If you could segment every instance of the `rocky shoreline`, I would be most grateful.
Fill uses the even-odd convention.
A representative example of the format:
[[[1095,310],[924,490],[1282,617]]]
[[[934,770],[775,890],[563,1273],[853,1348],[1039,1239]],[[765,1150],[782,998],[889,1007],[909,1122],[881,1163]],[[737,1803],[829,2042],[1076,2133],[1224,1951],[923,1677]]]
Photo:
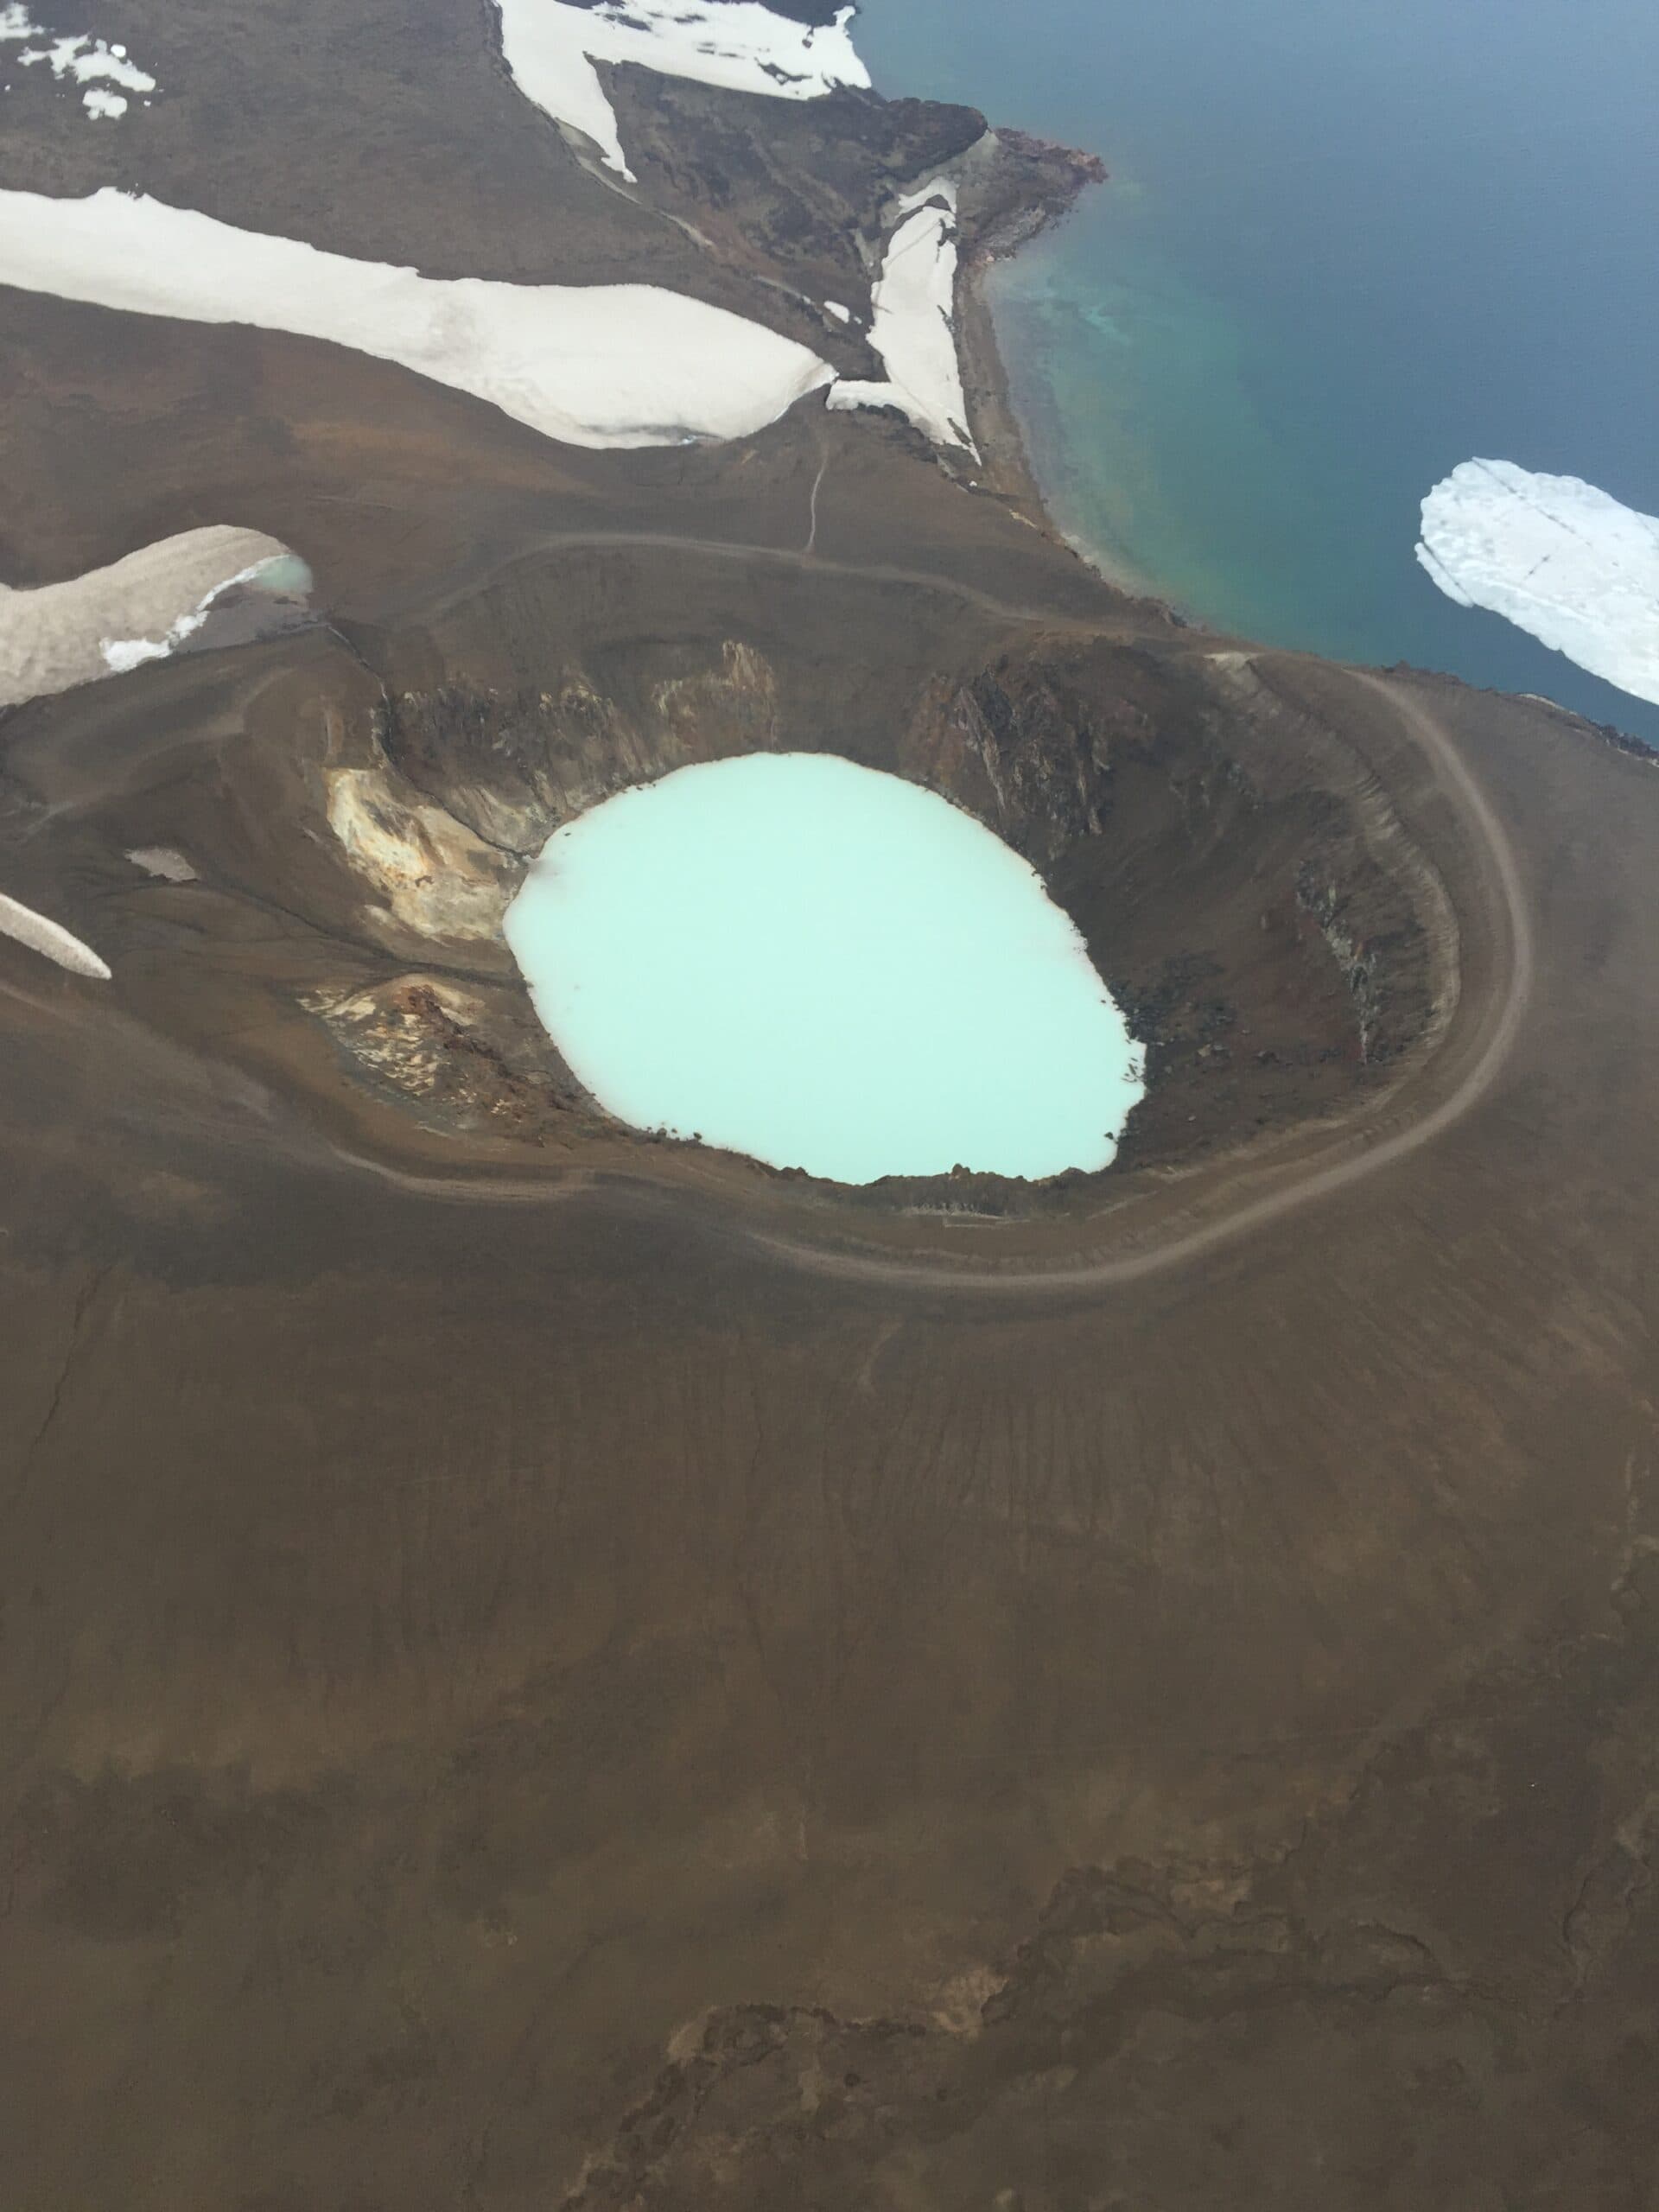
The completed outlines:
[[[1134,601],[1142,611],[1176,627],[1204,631],[1210,626],[1062,531],[1049,509],[1027,434],[1017,416],[998,330],[993,296],[996,272],[1026,246],[1069,215],[1086,190],[1109,186],[1110,172],[1103,157],[1013,130],[990,130],[1018,184],[1001,215],[991,214],[969,246],[961,283],[958,334],[981,449],[987,459],[986,485],[1074,555],[1109,589]]]

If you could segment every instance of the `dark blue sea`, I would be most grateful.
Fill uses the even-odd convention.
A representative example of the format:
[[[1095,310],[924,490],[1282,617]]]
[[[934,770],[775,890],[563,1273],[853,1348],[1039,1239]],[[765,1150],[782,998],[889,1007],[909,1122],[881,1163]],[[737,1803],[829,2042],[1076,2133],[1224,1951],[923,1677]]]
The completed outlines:
[[[1635,509],[1659,511],[1659,0],[865,0],[856,38],[881,90],[964,101],[1008,124],[1100,153],[1113,181],[994,278],[993,299],[1017,408],[1057,519],[1110,571],[1154,588],[1211,625],[1346,658],[1441,667],[1478,684],[1539,692],[1659,744],[1659,711],[1580,671],[1492,615],[1453,606],[1414,561],[1421,497],[1456,463],[1478,454],[1587,479]]]

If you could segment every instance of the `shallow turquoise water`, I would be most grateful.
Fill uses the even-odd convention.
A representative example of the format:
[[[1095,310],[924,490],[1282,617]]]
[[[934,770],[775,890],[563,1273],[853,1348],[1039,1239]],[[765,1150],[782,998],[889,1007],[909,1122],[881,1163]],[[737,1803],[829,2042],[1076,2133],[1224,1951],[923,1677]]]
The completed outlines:
[[[694,766],[609,799],[553,835],[508,912],[505,931],[540,1017],[580,1080],[619,1119],[848,1183],[968,1167],[1030,1178],[1108,1165],[1125,1116],[1141,1094],[1141,1056],[1071,922],[1048,899],[1036,874],[988,830],[931,792],[830,755],[760,755]]]
[[[1100,0],[865,0],[856,38],[880,90],[963,100],[1010,123],[1100,152],[1114,179],[997,276],[994,297],[1014,394],[1052,507],[1077,540],[1218,627],[1357,658],[1446,667],[1475,683],[1541,692],[1659,742],[1659,712],[1588,676],[1500,620],[1446,601],[1413,561],[1420,499],[1456,463],[1479,454],[1590,480],[1631,507],[1659,513],[1659,257],[1652,241],[1659,198],[1659,8],[1643,0],[1402,0],[1362,8],[1313,0],[1164,0],[1135,8]]]
[[[314,588],[315,580],[308,564],[297,555],[289,553],[273,556],[257,569],[256,581],[260,588],[271,594],[301,598],[309,596]]]

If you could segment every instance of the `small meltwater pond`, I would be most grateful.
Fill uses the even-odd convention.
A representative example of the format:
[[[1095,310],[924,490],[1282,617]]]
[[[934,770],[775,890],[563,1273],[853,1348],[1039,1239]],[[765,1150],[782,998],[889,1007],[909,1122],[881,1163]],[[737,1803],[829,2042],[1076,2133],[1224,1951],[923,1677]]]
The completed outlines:
[[[541,1019],[580,1081],[619,1119],[846,1183],[969,1168],[1033,1179],[1109,1164],[1128,1112],[1142,1094],[1143,1058],[1068,918],[1050,901],[1036,873],[978,822],[926,790],[831,755],[760,754],[686,768],[605,802],[553,835],[507,913],[505,931]]]

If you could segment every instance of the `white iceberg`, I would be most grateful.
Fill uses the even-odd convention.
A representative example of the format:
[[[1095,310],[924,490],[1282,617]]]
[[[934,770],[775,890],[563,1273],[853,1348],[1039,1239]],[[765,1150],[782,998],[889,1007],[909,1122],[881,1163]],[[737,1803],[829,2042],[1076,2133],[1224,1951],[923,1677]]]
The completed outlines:
[[[47,46],[28,48],[18,58],[22,66],[31,67],[46,60],[59,80],[69,76],[87,88],[83,93],[83,106],[93,119],[115,119],[128,111],[127,92],[150,94],[157,89],[156,79],[132,61],[126,47],[84,35],[54,37]],[[20,0],[14,0],[0,11],[0,42],[45,37],[46,34],[29,18]]]
[[[51,695],[167,655],[202,626],[214,601],[234,584],[253,581],[293,557],[280,542],[262,533],[230,527],[210,527],[188,531],[141,549],[109,566],[54,584],[17,590],[0,585],[0,708]]]
[[[842,7],[830,25],[802,24],[751,0],[606,0],[594,8],[568,4],[566,0],[499,0],[505,60],[523,92],[549,116],[593,140],[607,165],[632,181],[611,104],[593,65],[595,60],[632,64],[714,86],[797,101],[822,96],[840,86],[869,86],[869,74],[855,52],[848,26],[856,10]]]
[[[1495,612],[1586,670],[1637,698],[1659,704],[1659,518],[1636,512],[1580,478],[1532,473],[1511,462],[1477,459],[1460,464],[1425,498],[1417,558],[1440,588],[1459,603]]]
[[[205,322],[252,324],[349,346],[480,398],[549,437],[589,448],[636,448],[744,436],[774,421],[804,394],[829,384],[834,372],[804,346],[728,310],[652,285],[531,286],[486,280],[426,278],[413,269],[361,261],[107,188],[82,200],[0,190],[0,283],[113,308]]]
[[[9,896],[0,893],[0,933],[36,951],[71,972],[98,980],[111,980],[112,971],[96,952],[65,928]]]
[[[831,388],[827,404],[836,410],[888,406],[897,408],[937,444],[963,448],[978,457],[969,428],[955,322],[955,296],[958,257],[956,224],[957,193],[949,180],[938,180],[899,199],[903,219],[888,242],[881,273],[873,287],[870,341],[888,371],[886,381],[839,380]]]

